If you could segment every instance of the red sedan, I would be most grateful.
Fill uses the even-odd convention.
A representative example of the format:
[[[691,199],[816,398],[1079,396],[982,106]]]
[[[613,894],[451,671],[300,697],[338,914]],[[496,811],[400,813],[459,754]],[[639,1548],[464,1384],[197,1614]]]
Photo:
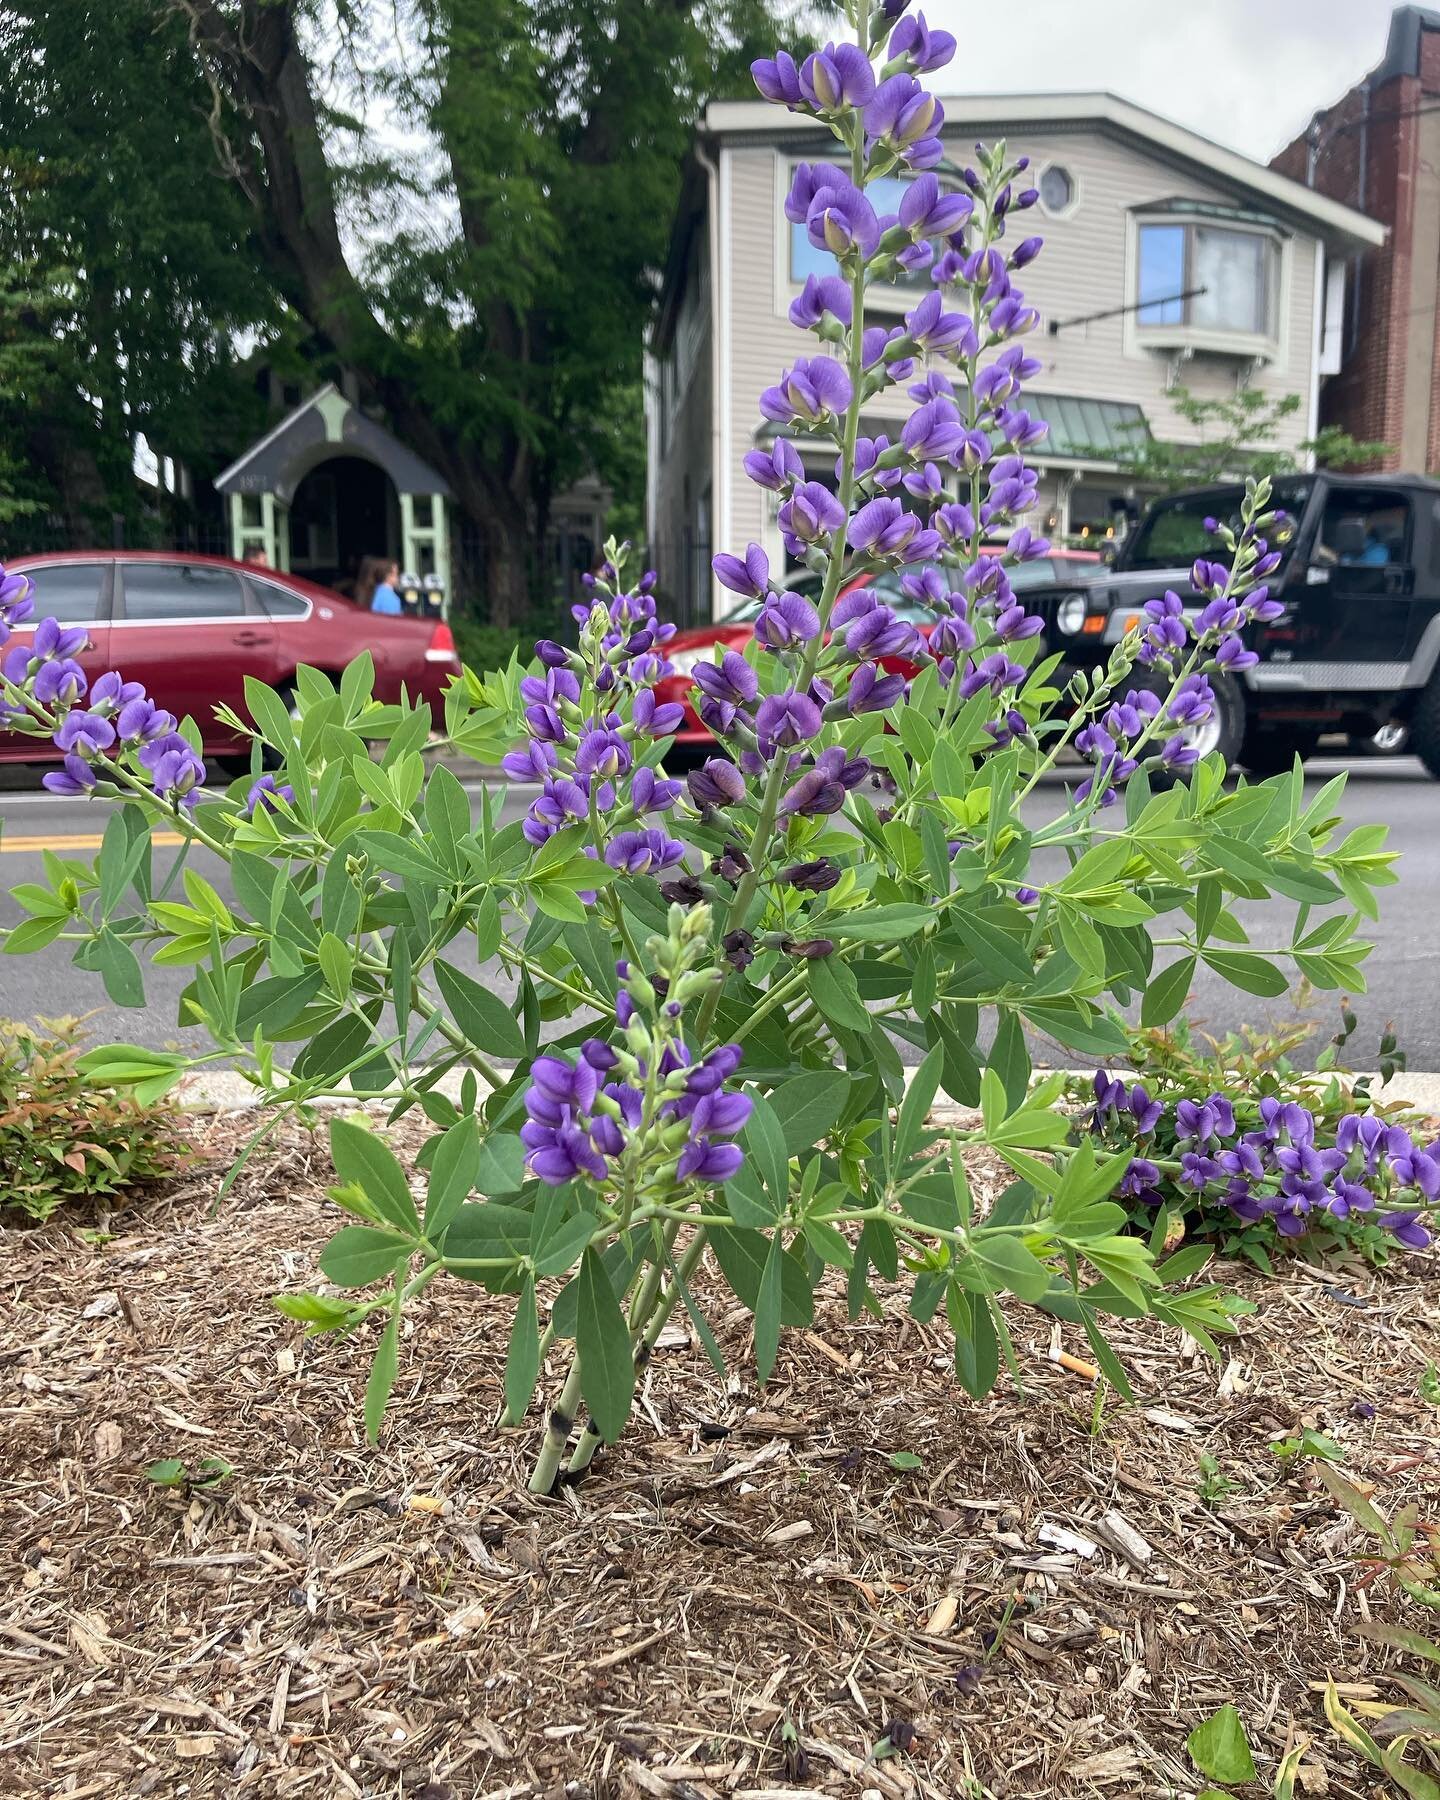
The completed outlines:
[[[676,672],[656,684],[657,699],[684,704],[685,720],[675,735],[677,745],[703,748],[714,741],[691,704],[695,686],[691,672],[698,662],[714,660],[714,646],[743,652],[762,602],[757,599],[742,602],[721,620],[679,632],[670,642],[666,652]],[[1021,595],[1027,586],[1052,586],[1101,563],[1098,554],[1091,552],[1052,549],[1046,556],[1013,567],[1008,571],[1013,588]],[[862,573],[843,585],[841,593],[873,585],[879,598],[901,618],[924,628],[933,622],[934,613],[903,595],[898,574],[888,573]],[[821,578],[807,571],[787,580],[786,588],[817,600]],[[913,674],[912,666],[896,659],[881,659],[885,668]]]
[[[335,677],[365,648],[374,658],[376,699],[398,703],[403,686],[412,700],[427,700],[438,719],[447,680],[461,668],[449,626],[441,621],[368,613],[329,590],[288,574],[216,557],[178,553],[126,551],[58,553],[19,558],[6,564],[9,573],[29,575],[34,585],[35,615],[87,628],[91,645],[78,659],[90,680],[110,668],[143,685],[155,704],[179,717],[193,716],[213,757],[248,755],[248,741],[216,723],[215,709],[224,703],[245,717],[244,677],[253,675],[283,694],[293,687],[296,666],[303,663]],[[44,740],[0,732],[0,761],[59,757]],[[20,627],[10,645],[27,643],[30,629]]]

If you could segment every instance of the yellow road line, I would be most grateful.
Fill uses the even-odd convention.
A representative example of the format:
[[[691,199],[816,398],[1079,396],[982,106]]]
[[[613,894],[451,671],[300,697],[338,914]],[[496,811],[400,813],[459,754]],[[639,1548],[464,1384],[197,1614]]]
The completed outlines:
[[[100,849],[103,839],[101,834],[73,834],[53,836],[0,836],[0,853],[8,853],[36,855],[45,850],[57,852]],[[185,840],[179,833],[157,832],[152,835],[152,843],[157,847],[171,847],[180,845]]]

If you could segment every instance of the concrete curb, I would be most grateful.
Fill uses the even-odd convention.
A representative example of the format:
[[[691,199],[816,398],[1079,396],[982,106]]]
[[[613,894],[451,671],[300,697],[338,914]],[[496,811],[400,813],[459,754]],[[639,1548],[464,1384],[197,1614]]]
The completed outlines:
[[[178,1089],[179,1104],[186,1110],[199,1114],[229,1114],[258,1109],[260,1104],[255,1088],[237,1071],[207,1071],[185,1076]],[[1402,1103],[1430,1115],[1440,1116],[1440,1072],[1411,1072],[1397,1075],[1391,1082],[1377,1089],[1377,1097],[1388,1103]],[[462,1077],[459,1071],[451,1071],[436,1084],[436,1091],[450,1099],[458,1100]],[[368,1104],[365,1096],[356,1095],[353,1099],[337,1097],[313,1103],[319,1108],[334,1109]],[[1093,1069],[1071,1071],[1085,1079],[1093,1074]],[[907,1081],[913,1071],[906,1070]]]

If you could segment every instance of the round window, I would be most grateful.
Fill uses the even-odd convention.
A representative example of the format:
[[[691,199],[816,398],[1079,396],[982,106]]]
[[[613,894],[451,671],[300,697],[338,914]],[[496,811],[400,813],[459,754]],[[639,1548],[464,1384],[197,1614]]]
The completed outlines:
[[[1042,173],[1039,179],[1039,192],[1042,203],[1049,213],[1064,212],[1073,202],[1075,189],[1073,179],[1067,169],[1058,165],[1050,165]]]

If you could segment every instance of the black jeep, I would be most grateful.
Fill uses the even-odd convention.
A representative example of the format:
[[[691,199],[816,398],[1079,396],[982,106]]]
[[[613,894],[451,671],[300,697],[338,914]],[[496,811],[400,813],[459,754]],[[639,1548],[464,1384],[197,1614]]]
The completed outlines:
[[[1249,628],[1246,639],[1261,661],[1234,678],[1212,677],[1218,707],[1195,743],[1263,776],[1312,753],[1322,733],[1346,733],[1362,741],[1408,728],[1409,744],[1433,777],[1440,773],[1440,482],[1416,476],[1339,476],[1324,472],[1276,479],[1273,503],[1291,516],[1287,534],[1273,534],[1284,559],[1267,584],[1286,609],[1282,618]],[[1115,644],[1140,621],[1142,602],[1171,588],[1198,611],[1188,572],[1197,557],[1224,559],[1224,547],[1205,520],[1225,521],[1238,529],[1242,486],[1228,485],[1183,493],[1151,504],[1110,565],[1086,581],[1025,592],[1026,605],[1045,616],[1047,644],[1061,652],[1068,670],[1103,666]],[[1160,686],[1137,668],[1138,685]]]

